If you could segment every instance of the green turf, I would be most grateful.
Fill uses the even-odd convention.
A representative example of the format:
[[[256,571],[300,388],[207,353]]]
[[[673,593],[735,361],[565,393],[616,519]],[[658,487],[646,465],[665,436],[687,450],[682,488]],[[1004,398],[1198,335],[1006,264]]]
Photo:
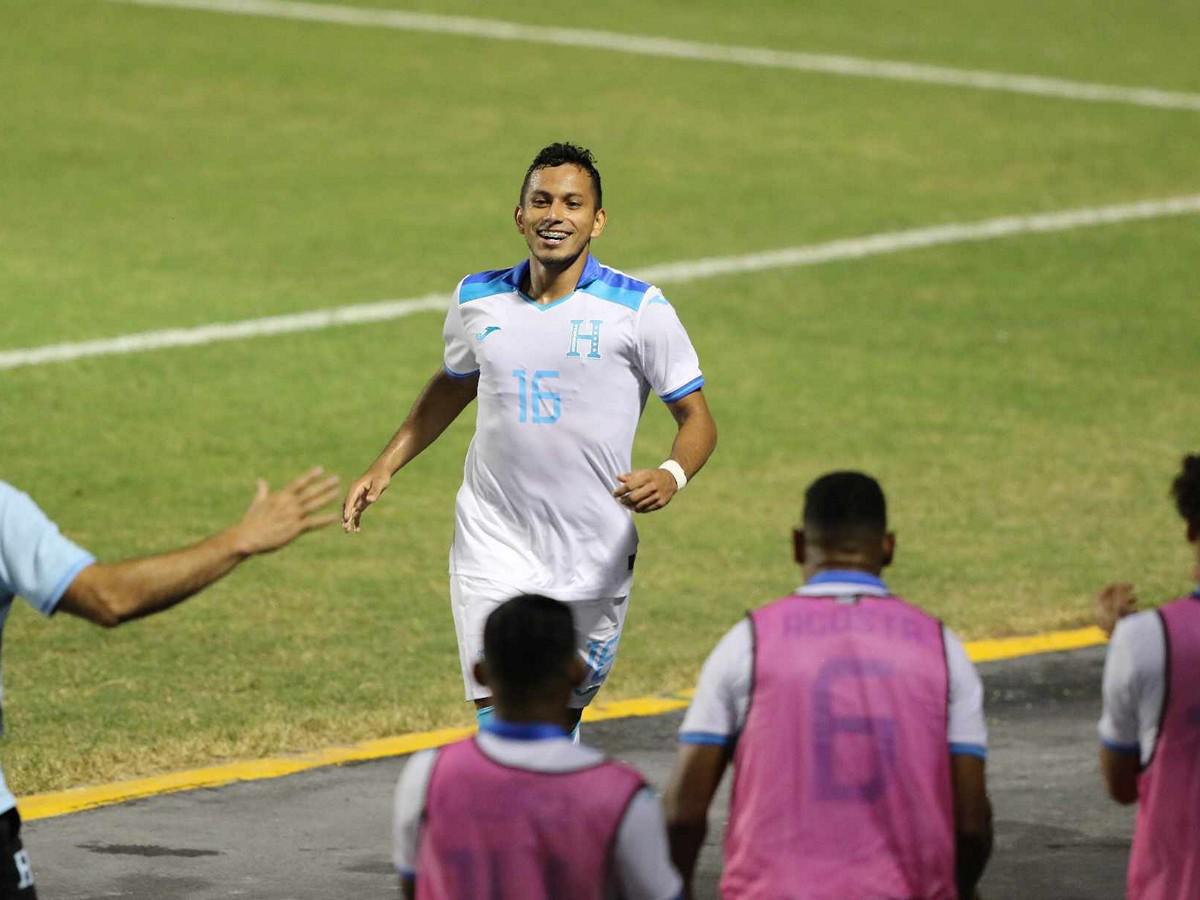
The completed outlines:
[[[514,262],[524,249],[508,221],[522,169],[540,144],[569,135],[600,153],[611,221],[597,255],[620,268],[773,248],[913,226],[1199,192],[1200,115],[463,39],[74,2],[0,4],[4,125],[0,130],[0,296],[7,297],[0,349],[447,291],[464,272]],[[1164,492],[1181,452],[1193,445],[1198,228],[1186,218],[966,245],[669,288],[700,352],[722,441],[710,466],[667,512],[646,518],[632,615],[608,698],[688,686],[710,645],[744,608],[793,586],[787,538],[806,482],[830,467],[864,466],[885,480],[901,545],[892,584],[973,638],[1085,623],[1090,592],[1109,578],[1134,578],[1149,599],[1186,587],[1187,552]],[[470,414],[396,482],[354,539],[330,531],[246,568],[180,610],[109,633],[66,618],[44,622],[19,604],[5,631],[5,775],[20,794],[233,756],[268,754],[465,720],[444,576],[454,493],[471,427]],[[440,358],[439,315],[428,313],[381,325],[0,372],[0,476],[31,492],[67,532],[105,559],[165,549],[220,527],[239,513],[260,473],[277,482],[316,461],[353,479],[383,444]],[[1200,37],[1182,14],[1122,11],[1122,53],[1106,53],[1114,22],[1071,27],[1068,6],[1035,17],[1032,5],[1008,5],[981,28],[981,4],[924,3],[903,20],[882,5],[763,4],[749,17],[721,4],[591,6],[587,19],[563,24],[1185,89],[1200,87],[1181,55],[1163,51]],[[653,465],[670,445],[671,420],[655,403],[645,415],[634,459]],[[532,22],[516,4],[456,4],[439,8]]]

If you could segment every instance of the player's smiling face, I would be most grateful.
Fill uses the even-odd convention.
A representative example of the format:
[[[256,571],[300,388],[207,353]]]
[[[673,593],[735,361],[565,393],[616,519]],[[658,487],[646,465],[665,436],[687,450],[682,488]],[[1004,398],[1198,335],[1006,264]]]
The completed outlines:
[[[598,209],[591,177],[585,170],[573,164],[542,168],[532,172],[522,203],[515,211],[515,223],[525,238],[533,256],[544,265],[557,268],[568,266],[586,250],[589,241],[603,233],[606,214],[602,208]]]

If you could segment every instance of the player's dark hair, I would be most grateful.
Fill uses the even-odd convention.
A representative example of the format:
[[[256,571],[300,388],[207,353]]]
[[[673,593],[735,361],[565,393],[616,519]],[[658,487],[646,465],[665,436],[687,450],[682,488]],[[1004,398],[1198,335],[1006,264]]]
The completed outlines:
[[[526,594],[515,597],[505,602],[488,616],[484,630],[484,657],[489,676],[507,692],[522,694],[535,693],[544,686],[562,677],[576,650],[573,617],[568,607],[561,602],[541,595]]]
[[[804,529],[825,541],[837,543],[884,536],[887,530],[887,517],[886,502],[882,489],[875,479],[860,472],[840,471],[821,476],[808,487],[805,496],[803,516]]]
[[[1171,493],[1179,513],[1192,527],[1200,529],[1200,455],[1188,455],[1183,458],[1182,470],[1172,483]]]
[[[540,150],[526,171],[521,188],[519,204],[523,205],[530,180],[534,172],[543,168],[551,168],[567,164],[573,164],[583,169],[590,176],[594,190],[597,210],[603,206],[601,177],[596,167],[593,153],[588,149],[566,142],[559,142],[547,146]]]

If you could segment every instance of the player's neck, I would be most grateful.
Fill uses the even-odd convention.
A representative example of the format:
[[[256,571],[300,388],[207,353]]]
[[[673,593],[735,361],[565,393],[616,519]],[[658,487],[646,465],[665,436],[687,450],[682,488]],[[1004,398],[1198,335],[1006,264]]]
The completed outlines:
[[[830,571],[848,571],[861,572],[877,577],[881,576],[883,567],[879,560],[874,560],[863,557],[833,556],[806,563],[803,568],[805,579],[810,579],[820,573]]]
[[[531,257],[527,277],[530,284],[522,286],[527,296],[539,304],[549,304],[562,299],[571,294],[576,288],[587,262],[589,249],[585,247],[583,251],[567,265],[562,267],[544,264],[535,257]]]
[[[566,698],[555,698],[553,699],[534,699],[522,701],[495,701],[495,715],[501,720],[510,724],[521,725],[549,724],[565,728],[567,724],[565,718]]]

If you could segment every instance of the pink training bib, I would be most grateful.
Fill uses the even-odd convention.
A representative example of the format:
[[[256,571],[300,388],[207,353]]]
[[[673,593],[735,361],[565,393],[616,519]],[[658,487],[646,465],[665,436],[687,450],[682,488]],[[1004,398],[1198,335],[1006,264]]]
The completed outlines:
[[[1177,600],[1160,608],[1167,645],[1166,692],[1162,717],[1151,761],[1139,776],[1139,802],[1127,883],[1130,900],[1200,900],[1200,599],[1193,596]]]
[[[947,736],[948,676],[940,622],[898,598],[870,596],[846,598],[791,595],[751,613],[755,644],[754,681],[746,725],[737,743],[731,816],[725,842],[725,870],[721,885],[724,898],[831,900],[886,898],[954,900],[956,893],[952,794]]]
[[[630,767],[607,760],[586,769],[562,773],[538,772],[504,765],[487,758],[472,738],[440,749],[430,779],[417,857],[416,897],[434,900],[542,900],[602,898],[610,872],[617,832],[629,803],[645,781]]]

